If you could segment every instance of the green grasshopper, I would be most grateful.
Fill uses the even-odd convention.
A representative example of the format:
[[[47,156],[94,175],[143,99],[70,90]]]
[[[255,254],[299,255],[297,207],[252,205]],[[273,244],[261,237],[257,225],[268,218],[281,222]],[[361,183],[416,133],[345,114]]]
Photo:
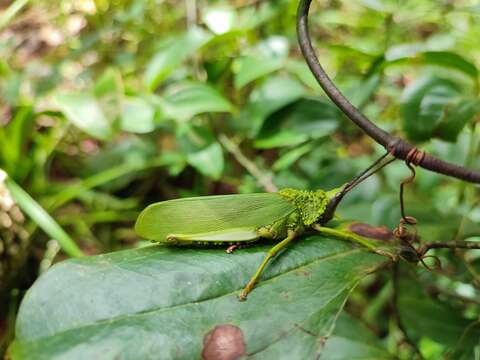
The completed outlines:
[[[266,257],[239,296],[240,300],[244,300],[254,287],[267,263],[291,242],[309,228],[322,233],[357,242],[375,252],[385,255],[391,255],[378,249],[370,240],[353,233],[329,228],[323,226],[332,216],[325,218],[329,205],[338,201],[348,191],[370,175],[365,175],[372,166],[343,187],[327,191],[322,190],[310,191],[291,189],[284,189],[276,193],[265,193],[207,196],[169,200],[150,205],[140,214],[135,225],[136,234],[153,241],[175,245],[231,245],[226,252],[230,252],[236,247],[253,243],[262,238],[282,240],[270,249]]]

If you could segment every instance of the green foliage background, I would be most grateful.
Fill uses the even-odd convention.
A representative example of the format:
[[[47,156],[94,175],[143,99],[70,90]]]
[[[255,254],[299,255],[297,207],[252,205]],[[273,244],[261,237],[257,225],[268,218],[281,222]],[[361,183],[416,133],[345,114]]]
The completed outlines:
[[[15,220],[2,224],[1,332],[3,350],[12,339],[16,310],[26,288],[54,262],[83,253],[91,255],[146,245],[133,234],[132,224],[141,209],[154,201],[186,196],[269,191],[284,187],[311,189],[336,187],[349,180],[383,151],[370,141],[327,100],[307,69],[296,44],[295,23],[296,1],[207,1],[99,0],[19,1],[1,1],[0,28],[0,167],[9,175],[0,187],[11,194],[23,216],[17,217],[0,206],[0,215]],[[347,1],[315,1],[311,13],[311,32],[320,60],[341,90],[382,128],[404,136],[444,159],[480,169],[480,87],[478,69],[480,65],[480,7],[475,1],[379,0]],[[437,252],[444,266],[441,274],[408,267],[402,270],[402,295],[397,304],[411,335],[425,358],[479,356],[479,344],[465,341],[478,335],[480,274],[479,252]],[[425,241],[480,240],[480,193],[477,187],[420,170],[414,184],[407,188],[407,212],[418,219],[418,230]],[[348,334],[349,327],[368,325],[378,346],[401,358],[409,358],[414,350],[402,342],[392,306],[392,281],[388,270],[365,279],[351,295],[339,331]],[[398,161],[364,183],[345,199],[338,211],[341,217],[393,228],[399,220],[398,189],[400,181],[409,174],[405,166]],[[448,311],[455,319],[439,318]],[[356,325],[352,317],[364,323]]]

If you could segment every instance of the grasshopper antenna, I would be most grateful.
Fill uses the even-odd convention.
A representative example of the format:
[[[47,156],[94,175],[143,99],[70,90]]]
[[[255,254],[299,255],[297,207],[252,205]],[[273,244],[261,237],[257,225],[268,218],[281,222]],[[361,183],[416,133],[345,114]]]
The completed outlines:
[[[397,159],[395,157],[385,160],[391,152],[386,152],[367,168],[350,181],[329,201],[328,205],[321,222],[326,223],[332,219],[337,206],[346,194],[354,188],[372,175],[391,163]]]
[[[355,177],[355,178],[348,182],[340,192],[341,196],[342,197],[355,187],[368,178],[383,168],[391,163],[396,160],[396,158],[392,158],[382,163],[382,161],[391,153],[387,152],[379,158],[371,165]]]

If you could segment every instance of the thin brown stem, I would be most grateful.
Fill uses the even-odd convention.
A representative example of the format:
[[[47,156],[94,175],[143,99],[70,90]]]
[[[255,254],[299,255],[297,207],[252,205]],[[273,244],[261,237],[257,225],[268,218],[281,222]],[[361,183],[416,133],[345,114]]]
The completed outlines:
[[[418,251],[419,255],[423,256],[427,252],[432,249],[474,249],[480,250],[480,242],[472,241],[453,241],[451,242],[436,242],[428,243],[422,246]]]

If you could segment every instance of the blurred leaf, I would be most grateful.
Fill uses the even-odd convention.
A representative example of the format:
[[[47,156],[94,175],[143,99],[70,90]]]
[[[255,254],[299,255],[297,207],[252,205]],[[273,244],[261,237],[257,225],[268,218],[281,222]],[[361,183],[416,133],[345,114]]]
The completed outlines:
[[[290,58],[285,62],[285,69],[289,71],[290,73],[294,75],[304,84],[313,89],[318,90],[319,88],[317,81],[309,69],[305,61],[298,60]]]
[[[408,330],[408,334],[418,340],[424,336],[446,347],[446,350],[450,352],[448,358],[460,359],[465,360],[474,358],[474,347],[479,346],[480,332],[480,324],[474,320],[468,320],[462,316],[461,312],[442,302],[429,298],[422,289],[421,283],[410,281],[405,279],[400,282],[399,295],[399,309],[401,318]]]
[[[381,76],[378,74],[373,74],[362,80],[350,91],[346,92],[347,97],[351,100],[352,104],[360,108],[362,108],[371,98],[374,93],[378,88],[381,82]]]
[[[288,39],[282,36],[271,36],[259,42],[251,52],[251,54],[236,59],[233,66],[233,70],[235,74],[234,83],[236,89],[240,89],[249,83],[266,75],[284,67],[288,57],[289,47]]]
[[[290,77],[282,77],[278,76],[267,79],[262,85],[258,87],[251,93],[249,101],[246,108],[242,112],[240,120],[244,127],[248,127],[250,135],[254,137],[258,134],[266,118],[276,111],[300,98],[305,92],[304,87],[296,80]]]
[[[12,195],[23,212],[24,212],[47,234],[53,239],[57,241],[66,254],[73,257],[83,256],[83,253],[74,241],[41,206],[24,190],[10,178],[7,178],[5,182]]]
[[[338,126],[339,111],[331,103],[324,100],[317,100],[304,98],[287,108],[278,113],[272,114],[265,122],[254,143],[256,148],[269,148],[296,145],[310,139],[317,139],[329,135],[335,131]]]
[[[387,1],[377,0],[361,0],[362,5],[363,5],[373,10],[375,10],[381,12],[386,12],[388,13],[392,11],[392,6]]]
[[[201,150],[187,154],[187,162],[203,175],[208,176],[216,180],[217,180],[221,177],[224,167],[224,161],[223,152],[221,147],[219,143],[213,142],[205,148]]]
[[[335,330],[329,338],[322,353],[322,358],[330,360],[357,359],[367,360],[390,359],[396,359],[393,355],[389,354],[382,344],[368,328],[360,321],[352,317],[343,311],[337,319]]]
[[[4,83],[2,87],[2,100],[6,102],[7,104],[12,105],[16,105],[21,102],[19,100],[21,93],[21,87],[25,80],[24,78],[24,74],[13,72],[6,78]]]
[[[480,113],[480,100],[476,99],[471,100],[462,100],[460,101],[452,107],[447,109],[446,112],[434,131],[434,136],[445,140],[455,142],[459,133],[470,121],[475,115]]]
[[[0,157],[1,165],[14,179],[23,179],[27,173],[31,166],[32,160],[23,156],[28,152],[28,146],[34,126],[35,119],[35,115],[31,106],[20,106],[13,110],[12,118],[6,126],[0,127]]]
[[[288,1],[284,1],[280,0],[275,3],[266,2],[257,4],[259,6],[246,6],[238,11],[237,21],[235,25],[235,29],[247,30],[251,30],[262,25],[266,23],[274,17],[277,13],[281,12],[285,4],[288,4]]]
[[[306,144],[289,151],[284,154],[273,164],[272,169],[276,171],[280,171],[286,169],[290,167],[301,157],[307,153],[310,152],[313,147],[311,144]]]
[[[468,6],[460,7],[456,10],[460,11],[464,11],[471,12],[473,14],[480,14],[480,5],[470,5],[472,6]]]
[[[144,358],[155,357],[196,359],[201,357],[208,358],[227,342],[241,354],[254,354],[265,359],[300,359],[311,358],[322,353],[323,343],[330,336],[339,313],[351,291],[360,280],[383,264],[382,257],[354,248],[349,243],[319,236],[310,236],[290,247],[266,269],[262,280],[245,302],[239,302],[237,295],[272,245],[244,249],[233,256],[225,253],[223,249],[184,249],[161,246],[152,246],[60,263],[51,268],[28,292],[21,306],[16,327],[16,339],[9,352],[13,360],[27,357],[33,353],[38,360],[58,357],[79,358]],[[383,353],[371,342],[360,351],[369,355]],[[341,350],[338,345],[344,335],[335,335],[333,349]],[[214,337],[224,332],[230,335],[221,342]],[[354,346],[351,340],[344,338],[350,352]]]
[[[118,69],[114,68],[107,69],[95,83],[93,91],[96,97],[100,97],[108,95],[116,95],[123,94],[124,90],[123,89],[122,78],[121,74]]]
[[[115,173],[118,166],[122,165],[126,168],[141,168],[158,157],[158,153],[154,143],[146,140],[135,137],[129,137],[117,142],[111,142],[105,146],[102,150],[94,154],[87,159],[80,170],[78,176],[97,178],[96,176],[104,173],[109,174],[111,170]],[[114,191],[120,189],[130,182],[136,175],[134,171],[106,182],[103,186],[110,191]]]
[[[202,11],[203,19],[206,25],[213,33],[218,34],[222,34],[227,32],[231,30],[235,25],[236,18],[236,14],[234,10],[228,7],[213,7],[211,8],[207,8]]]
[[[407,43],[395,45],[387,49],[384,56],[385,56],[386,65],[393,65],[397,62],[401,62],[413,58],[417,54],[421,53],[425,50],[425,45],[420,43]]]
[[[472,77],[476,82],[479,75],[478,70],[474,63],[467,60],[461,56],[455,53],[444,51],[428,51],[418,55],[420,61],[431,64],[435,64],[456,69],[463,72]]]
[[[239,89],[243,87],[249,83],[261,77],[278,70],[281,69],[284,63],[284,58],[271,58],[267,59],[259,56],[246,56],[235,60],[235,75],[234,82],[235,88]]]
[[[164,79],[190,56],[192,55],[211,38],[211,35],[201,28],[192,28],[186,33],[174,38],[169,41],[164,43],[162,48],[158,51],[148,64],[144,76],[144,80],[146,85],[150,90],[154,90],[160,83]]]
[[[57,94],[55,98],[58,105],[68,120],[81,130],[94,137],[103,140],[109,139],[113,134],[111,124],[104,115],[99,103],[93,95],[88,93],[71,93],[69,94]]]
[[[151,132],[155,129],[155,111],[152,105],[144,99],[140,97],[128,97],[123,100],[123,106],[120,124],[121,129],[125,131],[139,134]]]
[[[133,161],[131,155],[124,161],[119,161],[118,164],[104,170],[100,170],[92,175],[81,180],[80,182],[67,185],[62,191],[58,191],[52,198],[51,203],[51,208],[56,208],[73,199],[85,197],[89,196],[84,194],[94,187],[100,187],[108,184],[110,190],[114,189],[129,182],[133,178],[134,174],[146,169],[164,166],[179,165],[177,164],[183,160],[178,153],[173,154],[163,153],[151,159],[137,157],[137,161]],[[121,200],[127,202],[129,198]],[[137,150],[133,148],[133,153]],[[109,206],[113,205],[110,202]]]
[[[432,64],[452,68],[462,72],[468,75],[475,81],[477,81],[479,75],[478,70],[474,63],[455,53],[447,51],[426,51],[424,44],[403,44],[390,48],[385,54],[385,58],[386,62],[382,65],[385,67],[395,65],[403,64],[407,62],[414,64],[421,65]]]
[[[266,136],[261,136],[255,140],[254,144],[256,148],[264,149],[280,147],[292,146],[300,144],[304,142],[309,138],[307,134],[295,133],[288,130],[281,130],[277,132]]]
[[[457,84],[449,80],[436,77],[424,77],[415,81],[407,87],[402,95],[401,112],[403,119],[404,129],[411,140],[422,141],[430,139],[434,134],[435,129],[447,114],[447,108],[456,102],[460,94],[460,90]]]
[[[232,104],[226,99],[214,88],[209,85],[201,83],[184,83],[175,86],[164,98],[163,110],[166,116],[174,119],[178,121],[187,121],[202,113],[225,112],[232,112]]]

